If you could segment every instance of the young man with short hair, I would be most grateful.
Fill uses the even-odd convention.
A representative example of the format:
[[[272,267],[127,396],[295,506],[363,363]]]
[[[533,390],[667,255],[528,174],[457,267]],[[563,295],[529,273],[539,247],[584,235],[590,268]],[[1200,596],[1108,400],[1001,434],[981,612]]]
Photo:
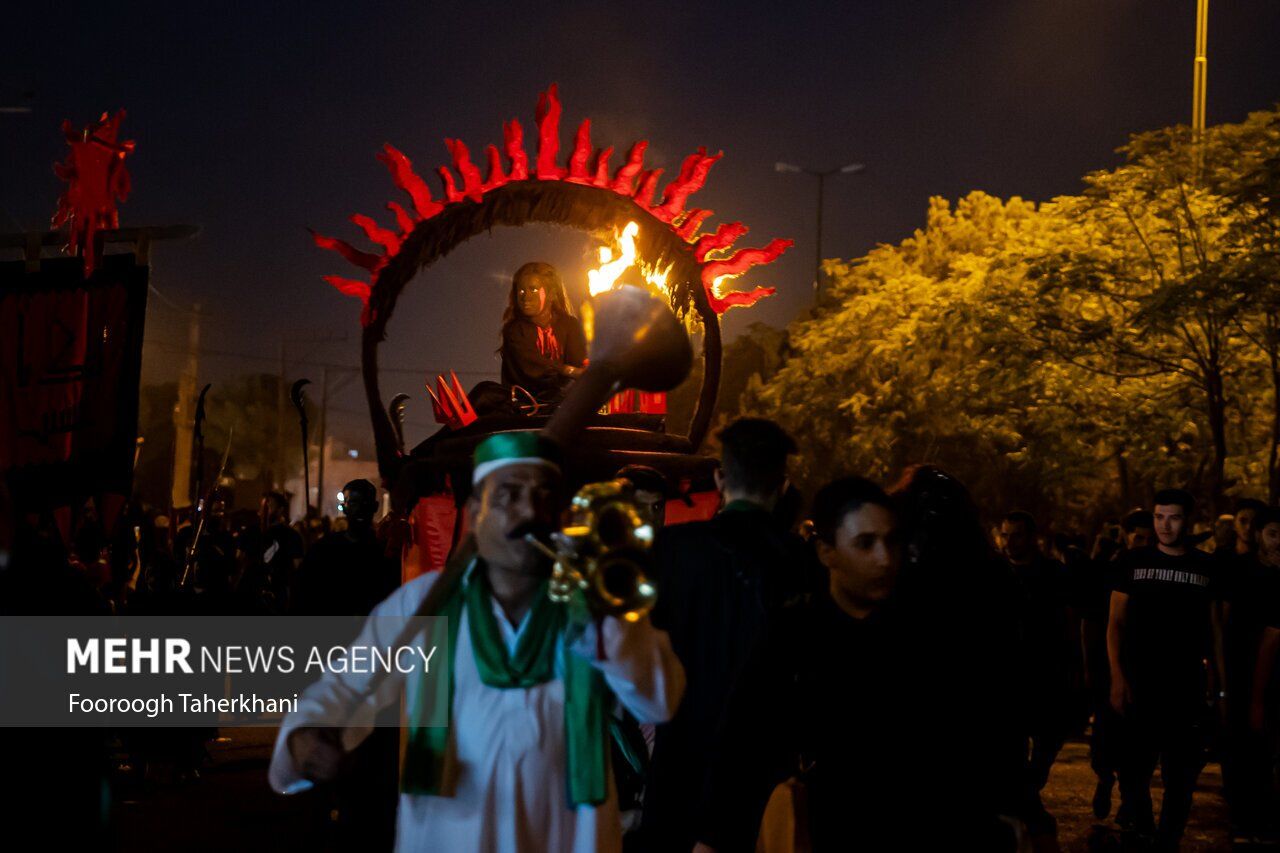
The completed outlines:
[[[1157,546],[1124,554],[1116,563],[1107,639],[1111,681],[1110,696],[1112,708],[1122,719],[1120,779],[1122,823],[1143,835],[1155,831],[1149,784],[1158,761],[1165,790],[1156,840],[1170,849],[1176,849],[1189,815],[1195,785],[1203,763],[1200,718],[1204,704],[1206,639],[1211,633],[1213,603],[1219,596],[1216,560],[1188,545],[1194,501],[1189,493],[1180,489],[1166,489],[1156,493],[1152,510]]]
[[[772,790],[789,777],[798,777],[793,789],[807,807],[796,810],[796,836],[807,835],[813,852],[970,849],[994,852],[1013,849],[1010,832],[998,821],[993,793],[980,785],[947,785],[935,792],[928,777],[945,755],[946,764],[968,768],[978,761],[971,729],[951,704],[965,699],[950,690],[958,670],[972,666],[953,639],[899,584],[904,538],[892,501],[876,484],[851,476],[820,489],[812,511],[816,552],[830,580],[812,599],[785,607],[774,631],[753,655],[731,697],[698,813],[697,853],[749,853],[756,850],[757,832]]]
[[[689,850],[695,839],[698,802],[708,765],[711,743],[733,685],[752,648],[765,636],[781,605],[801,593],[808,559],[803,543],[772,514],[787,482],[787,458],[797,450],[793,440],[773,421],[743,417],[720,432],[721,468],[716,477],[724,508],[711,520],[663,528],[656,539],[654,561],[660,595],[653,613],[654,624],[667,631],[688,675],[684,701],[672,721],[658,727],[641,830],[645,849],[657,852]]]
[[[652,467],[638,464],[625,466],[617,472],[617,478],[627,480],[633,487],[635,500],[646,520],[657,529],[665,525],[666,507],[670,486],[666,477],[659,471]]]

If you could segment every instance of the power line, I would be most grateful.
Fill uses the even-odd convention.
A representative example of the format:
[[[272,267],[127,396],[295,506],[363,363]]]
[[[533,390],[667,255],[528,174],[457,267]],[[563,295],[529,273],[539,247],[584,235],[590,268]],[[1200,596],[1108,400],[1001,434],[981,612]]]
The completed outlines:
[[[181,306],[158,290],[153,283],[148,282],[148,290],[155,296],[167,307],[179,313],[190,316],[195,313],[192,309]],[[201,312],[203,317],[209,317],[216,316],[205,312]]]
[[[270,362],[273,366],[278,365],[278,358],[242,352],[201,347],[198,352],[202,356],[232,358],[260,362]],[[358,371],[362,369],[360,365],[343,364],[302,359],[290,359],[291,363],[324,368],[333,370]],[[379,373],[397,373],[419,375],[447,374],[451,369],[420,369],[387,367],[379,366]],[[177,352],[187,352],[187,346],[165,341],[147,340],[144,345]],[[459,375],[487,376],[496,374],[495,369],[483,370],[452,369]]]

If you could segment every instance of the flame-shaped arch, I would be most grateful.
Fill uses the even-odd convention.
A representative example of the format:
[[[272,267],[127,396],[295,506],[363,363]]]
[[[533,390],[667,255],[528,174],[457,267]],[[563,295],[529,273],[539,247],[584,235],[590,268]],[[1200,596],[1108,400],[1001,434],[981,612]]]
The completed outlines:
[[[406,155],[388,143],[378,157],[387,167],[396,186],[408,196],[409,208],[391,201],[387,206],[397,224],[391,229],[360,213],[350,218],[378,250],[364,251],[341,239],[312,233],[317,246],[335,251],[366,274],[368,278],[324,277],[333,287],[362,301],[363,372],[383,477],[390,479],[399,462],[394,433],[378,390],[377,351],[402,288],[419,271],[467,240],[498,225],[561,224],[605,236],[634,220],[642,222],[637,249],[648,264],[670,268],[668,285],[672,307],[680,317],[694,309],[703,324],[704,383],[688,436],[692,449],[699,447],[709,425],[719,383],[721,343],[718,316],[731,307],[748,306],[775,292],[774,287],[724,293],[723,282],[777,259],[793,242],[775,239],[762,248],[732,249],[748,229],[739,222],[724,223],[707,235],[698,231],[712,211],[686,208],[689,198],[704,187],[710,168],[724,153],[709,155],[703,147],[685,158],[675,179],[657,195],[662,169],[644,170],[645,140],[633,143],[623,164],[610,175],[609,162],[614,148],[593,149],[588,118],[580,123],[565,167],[558,164],[561,106],[555,84],[540,94],[536,112],[537,150],[531,159],[523,148],[524,129],[516,119],[503,125],[503,152],[491,144],[486,150],[487,176],[472,160],[468,147],[461,140],[445,139],[453,166],[438,167],[443,196],[437,199]]]

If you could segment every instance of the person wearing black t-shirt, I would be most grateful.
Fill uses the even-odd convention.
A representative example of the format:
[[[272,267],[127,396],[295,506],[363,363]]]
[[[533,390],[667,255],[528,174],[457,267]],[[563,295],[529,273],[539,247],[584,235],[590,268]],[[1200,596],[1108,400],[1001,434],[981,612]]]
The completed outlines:
[[[715,477],[725,505],[713,519],[667,527],[658,532],[653,551],[654,573],[661,591],[652,614],[653,625],[667,631],[686,672],[686,691],[673,719],[657,726],[638,846],[654,853],[689,850],[694,843],[699,816],[698,799],[708,772],[712,742],[735,682],[754,647],[770,634],[785,603],[805,596],[813,576],[804,543],[772,515],[787,480],[787,458],[797,450],[793,440],[775,422],[741,417],[719,432],[722,465]]]
[[[1280,509],[1264,507],[1257,511],[1253,524],[1256,553],[1246,565],[1239,567],[1231,579],[1225,610],[1225,655],[1226,743],[1223,758],[1224,790],[1231,812],[1233,831],[1237,837],[1249,837],[1274,830],[1274,796],[1270,780],[1270,750],[1264,725],[1253,725],[1250,716],[1255,703],[1265,703],[1270,674],[1270,666],[1259,667],[1260,651],[1269,628],[1280,624]]]
[[[999,529],[1003,553],[1010,566],[1017,585],[1020,635],[1019,679],[1023,734],[1029,749],[1026,767],[1030,814],[1026,815],[1029,821],[1050,831],[1055,822],[1044,808],[1040,795],[1048,780],[1052,766],[1072,726],[1072,675],[1079,649],[1078,638],[1072,633],[1068,581],[1065,566],[1041,552],[1037,542],[1035,518],[1025,511],[1014,511],[1005,516]]]
[[[1175,850],[1188,818],[1195,784],[1203,763],[1200,725],[1205,693],[1204,661],[1208,656],[1212,605],[1219,596],[1216,561],[1186,544],[1194,501],[1186,491],[1170,488],[1156,494],[1153,509],[1157,547],[1127,553],[1117,562],[1110,607],[1107,642],[1111,674],[1111,706],[1122,718],[1122,755],[1119,773],[1122,823],[1144,835],[1154,829],[1149,783],[1158,760],[1165,791],[1158,834],[1159,842]]]
[[[1253,681],[1250,692],[1248,722],[1251,732],[1264,749],[1256,756],[1258,768],[1263,771],[1258,778],[1261,810],[1259,821],[1261,831],[1275,833],[1280,824],[1280,795],[1276,783],[1280,760],[1280,692],[1277,688],[1277,670],[1280,663],[1280,582],[1273,576],[1267,596],[1266,618],[1257,649]],[[1270,537],[1272,553],[1277,558],[1272,567],[1280,566],[1280,522],[1261,532],[1264,541]]]
[[[280,492],[267,492],[260,503],[261,537],[251,556],[255,561],[255,569],[260,570],[264,576],[261,580],[271,595],[274,612],[281,613],[288,609],[287,594],[304,555],[304,544],[301,536],[290,524],[288,498]]]

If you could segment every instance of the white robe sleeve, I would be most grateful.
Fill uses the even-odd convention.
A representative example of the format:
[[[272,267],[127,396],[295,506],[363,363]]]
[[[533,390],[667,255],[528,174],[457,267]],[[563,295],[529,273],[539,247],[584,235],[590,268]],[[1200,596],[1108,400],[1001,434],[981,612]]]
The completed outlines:
[[[671,720],[683,694],[685,683],[683,667],[671,647],[667,633],[654,627],[647,616],[635,622],[629,622],[613,617],[607,617],[600,623],[591,624],[572,644],[571,650],[590,661],[604,676],[611,690],[627,710],[642,724],[656,724]],[[604,658],[598,658],[597,628],[602,628]]]
[[[268,773],[269,784],[277,793],[296,793],[312,786],[298,771],[288,748],[288,737],[295,729],[311,725],[332,726],[337,719],[349,720],[343,731],[343,745],[348,750],[354,749],[371,733],[376,713],[395,702],[399,696],[405,676],[393,669],[388,673],[336,673],[328,671],[299,696],[296,710],[285,717],[277,737]],[[434,573],[416,579],[398,589],[376,606],[351,644],[355,646],[388,647],[400,639],[399,635],[426,595],[438,574]],[[373,678],[381,679],[374,690],[366,696]],[[412,642],[421,642],[424,636],[420,631]]]

